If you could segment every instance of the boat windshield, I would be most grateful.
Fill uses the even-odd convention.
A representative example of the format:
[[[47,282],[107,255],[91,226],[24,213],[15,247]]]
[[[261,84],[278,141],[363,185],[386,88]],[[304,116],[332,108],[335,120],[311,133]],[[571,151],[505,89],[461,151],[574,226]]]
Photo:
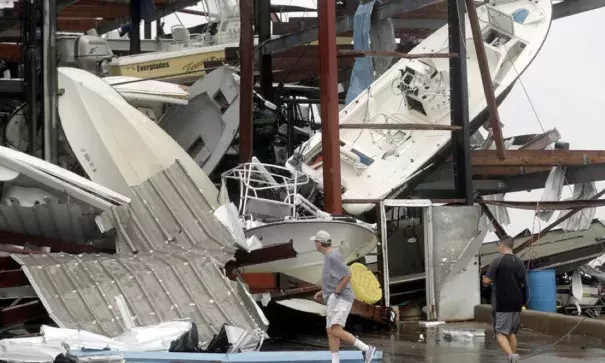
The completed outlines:
[[[519,24],[523,24],[528,16],[529,14],[529,10],[527,9],[525,9],[521,8],[523,9],[518,9],[513,12],[512,15],[514,21]]]

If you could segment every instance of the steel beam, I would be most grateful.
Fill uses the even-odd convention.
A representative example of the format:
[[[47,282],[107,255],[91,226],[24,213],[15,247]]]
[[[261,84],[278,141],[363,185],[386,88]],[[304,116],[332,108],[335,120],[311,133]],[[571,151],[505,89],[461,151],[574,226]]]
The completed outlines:
[[[450,69],[450,93],[451,125],[460,126],[461,130],[452,132],[453,150],[453,171],[455,188],[459,197],[466,200],[467,205],[474,205],[472,184],[469,117],[468,102],[468,89],[466,56],[465,35],[465,25],[464,0],[448,0],[448,19],[449,53],[454,53],[459,55],[449,59]]]
[[[605,151],[601,150],[508,150],[506,159],[500,161],[495,150],[482,150],[480,151],[473,151],[472,156],[472,165],[475,166],[567,166],[573,166],[605,163]]]
[[[130,44],[130,54],[137,54],[141,53],[141,38],[140,34],[141,12],[141,0],[130,0],[130,32],[129,36]]]
[[[270,1],[264,0],[255,0],[255,17],[256,29],[259,39],[259,43],[262,43],[271,39],[271,6]],[[265,99],[274,102],[273,91],[273,73],[272,58],[271,54],[262,54],[260,57],[260,63],[259,67],[260,71],[260,81],[261,93]]]
[[[302,30],[298,32],[273,39],[265,43],[262,47],[262,54],[270,54],[282,52],[296,46],[312,42],[318,39],[318,27],[313,26]],[[398,14],[429,6],[441,2],[441,0],[394,0],[386,4],[376,5],[372,12],[372,19],[375,20],[390,18]],[[353,20],[354,14],[349,14],[334,20],[332,25],[335,27],[335,34],[353,30]]]
[[[240,39],[240,103],[239,151],[241,163],[249,162],[253,155],[253,106],[254,66],[253,62],[254,48],[253,19],[253,7],[252,0],[239,0],[241,22]]]
[[[335,0],[318,0],[319,41],[320,53],[319,59],[320,67],[320,81],[321,105],[320,110],[321,116],[323,163],[324,209],[331,214],[342,214],[341,187],[339,124],[337,65],[337,47],[336,40],[337,28],[335,12]]]
[[[499,160],[505,160],[505,149],[500,124],[499,114],[490,73],[481,30],[474,0],[466,0],[466,5],[474,43],[481,76],[484,94],[489,112],[493,135],[493,139],[496,145],[496,149]]]
[[[56,3],[52,0],[45,0],[43,6],[43,56],[42,60],[43,66],[43,106],[44,124],[43,128],[44,136],[44,159],[49,162],[57,164],[57,126],[57,63],[56,40]]]

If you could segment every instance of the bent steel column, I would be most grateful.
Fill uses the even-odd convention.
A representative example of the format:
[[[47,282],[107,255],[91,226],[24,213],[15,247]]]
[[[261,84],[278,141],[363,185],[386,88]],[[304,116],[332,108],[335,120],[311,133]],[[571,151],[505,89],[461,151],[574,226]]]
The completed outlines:
[[[327,212],[334,214],[342,214],[340,155],[338,93],[337,86],[338,82],[336,32],[336,23],[335,0],[319,0],[318,4],[319,44],[321,114],[323,165],[324,207]]]
[[[43,127],[44,135],[44,160],[57,164],[57,78],[56,39],[56,6],[55,1],[45,0],[43,6],[43,94],[43,107],[44,123]]]
[[[249,162],[253,155],[253,131],[252,122],[253,106],[252,102],[253,96],[253,84],[254,80],[253,71],[253,53],[254,49],[253,18],[253,7],[252,0],[239,0],[241,25],[240,36],[240,116],[239,139],[239,153],[241,162]]]
[[[140,0],[130,0],[130,15],[131,19],[129,39],[130,39],[130,54],[139,54],[141,51],[140,27],[141,19],[141,7]]]
[[[473,205],[473,195],[471,166],[470,133],[468,102],[467,66],[466,62],[467,54],[465,45],[464,0],[448,0],[448,21],[449,43],[449,53],[454,53],[459,56],[450,58],[450,96],[451,118],[452,125],[461,127],[461,130],[452,132],[452,140],[454,159],[453,164],[455,188],[459,197],[465,199],[467,205]]]

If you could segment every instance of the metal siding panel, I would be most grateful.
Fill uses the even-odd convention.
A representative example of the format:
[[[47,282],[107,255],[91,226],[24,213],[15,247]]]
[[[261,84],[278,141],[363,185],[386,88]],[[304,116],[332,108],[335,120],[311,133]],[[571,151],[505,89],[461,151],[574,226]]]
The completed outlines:
[[[191,318],[198,326],[201,341],[208,341],[218,332],[223,323],[227,323],[250,331],[260,328],[261,320],[259,316],[253,317],[248,310],[247,304],[253,303],[246,295],[245,299],[237,292],[235,284],[224,276],[216,260],[190,252],[166,254],[158,251],[150,254],[143,253],[128,256],[91,254],[75,255],[62,254],[15,256],[15,260],[20,263],[34,289],[57,324],[62,327],[78,328],[113,337],[123,333],[125,327],[114,306],[114,296],[123,295],[136,327],[179,318]]]

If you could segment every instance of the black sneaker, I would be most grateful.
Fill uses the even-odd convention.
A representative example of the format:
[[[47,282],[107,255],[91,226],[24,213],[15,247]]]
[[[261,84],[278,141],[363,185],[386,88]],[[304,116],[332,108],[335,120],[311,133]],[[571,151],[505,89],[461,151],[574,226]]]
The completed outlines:
[[[364,363],[369,363],[371,362],[376,351],[376,348],[373,346],[369,346],[368,350],[366,351],[362,351],[362,354],[364,359]]]

